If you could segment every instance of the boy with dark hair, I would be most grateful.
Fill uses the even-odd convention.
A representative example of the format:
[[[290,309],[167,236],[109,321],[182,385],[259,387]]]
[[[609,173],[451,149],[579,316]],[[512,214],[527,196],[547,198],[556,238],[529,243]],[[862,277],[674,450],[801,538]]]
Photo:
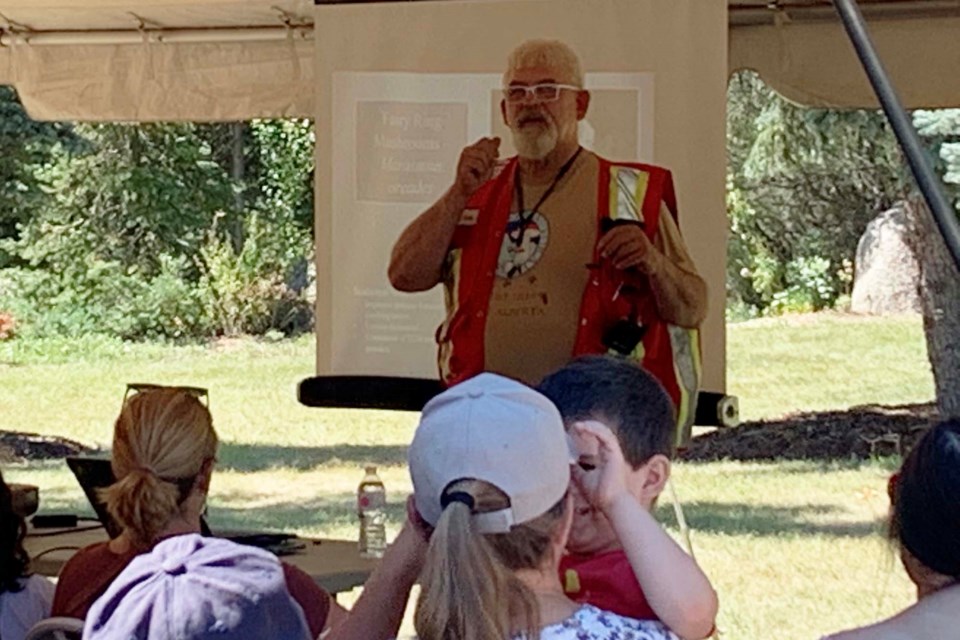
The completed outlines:
[[[661,620],[681,637],[691,640],[707,637],[713,631],[717,609],[717,596],[701,569],[659,525],[650,513],[669,477],[674,448],[676,423],[672,403],[656,379],[631,361],[607,356],[584,356],[546,377],[537,389],[556,404],[578,450],[578,463],[573,472],[574,520],[567,547],[568,554],[561,565],[561,579],[568,596],[632,618]]]

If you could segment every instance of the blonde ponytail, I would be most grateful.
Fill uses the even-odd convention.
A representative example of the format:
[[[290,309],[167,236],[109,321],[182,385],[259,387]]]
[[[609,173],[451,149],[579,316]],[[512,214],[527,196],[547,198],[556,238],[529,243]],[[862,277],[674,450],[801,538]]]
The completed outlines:
[[[102,492],[102,497],[112,517],[130,533],[138,547],[149,547],[173,515],[177,512],[180,501],[179,490],[175,484],[163,481],[150,471],[142,469],[135,469]]]
[[[150,548],[167,524],[178,512],[193,488],[197,477],[207,462],[215,458],[218,441],[208,409],[189,393],[171,388],[161,388],[142,392],[132,397],[124,406],[115,424],[112,455],[112,468],[117,481],[100,493],[109,513],[119,522],[135,544],[142,548]]]
[[[474,497],[474,508],[460,502],[452,502],[444,510],[431,537],[425,566],[421,578],[421,593],[416,606],[414,625],[420,640],[500,640],[521,633],[531,640],[539,637],[540,619],[536,596],[513,572],[519,569],[536,569],[542,565],[551,546],[551,538],[565,510],[566,497],[546,514],[530,522],[515,526],[509,533],[484,535],[477,531],[471,514],[503,509],[510,504],[506,496],[492,485],[473,480],[464,480],[450,485],[445,493],[462,492]]]

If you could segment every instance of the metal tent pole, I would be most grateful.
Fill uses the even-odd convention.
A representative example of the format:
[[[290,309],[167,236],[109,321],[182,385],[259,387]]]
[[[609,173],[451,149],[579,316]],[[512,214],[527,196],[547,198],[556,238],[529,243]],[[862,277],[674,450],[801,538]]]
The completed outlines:
[[[865,22],[856,0],[834,0],[834,4],[857,54],[905,155],[917,183],[925,199],[958,269],[960,271],[960,222],[957,217],[957,213],[945,197],[941,184],[926,156],[926,152],[911,121],[893,87],[868,34]]]

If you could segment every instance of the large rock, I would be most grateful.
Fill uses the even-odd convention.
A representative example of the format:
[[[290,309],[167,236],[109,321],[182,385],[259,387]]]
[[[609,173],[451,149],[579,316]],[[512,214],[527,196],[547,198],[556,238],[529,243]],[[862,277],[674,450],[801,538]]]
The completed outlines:
[[[869,223],[858,244],[855,262],[855,278],[850,309],[856,313],[879,315],[922,311],[918,289],[919,271],[917,262],[906,241],[906,235],[909,231],[907,214],[900,205],[880,214]]]

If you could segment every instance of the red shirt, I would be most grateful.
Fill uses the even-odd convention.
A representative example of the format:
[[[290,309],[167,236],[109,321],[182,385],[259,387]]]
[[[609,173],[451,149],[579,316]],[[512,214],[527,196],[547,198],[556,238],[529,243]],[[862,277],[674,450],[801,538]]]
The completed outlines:
[[[570,554],[563,557],[560,566],[560,578],[566,595],[574,601],[591,604],[601,609],[631,618],[643,620],[660,620],[651,608],[627,558],[624,551],[618,550],[595,555],[582,555]]]
[[[80,550],[64,565],[59,576],[51,612],[51,616],[65,616],[84,619],[93,603],[104,593],[112,582],[139,552],[134,550],[123,554],[111,552],[106,542],[91,545]],[[330,595],[319,587],[310,576],[301,570],[285,563],[281,563],[290,595],[300,605],[313,638],[318,637],[325,625],[330,606]]]

